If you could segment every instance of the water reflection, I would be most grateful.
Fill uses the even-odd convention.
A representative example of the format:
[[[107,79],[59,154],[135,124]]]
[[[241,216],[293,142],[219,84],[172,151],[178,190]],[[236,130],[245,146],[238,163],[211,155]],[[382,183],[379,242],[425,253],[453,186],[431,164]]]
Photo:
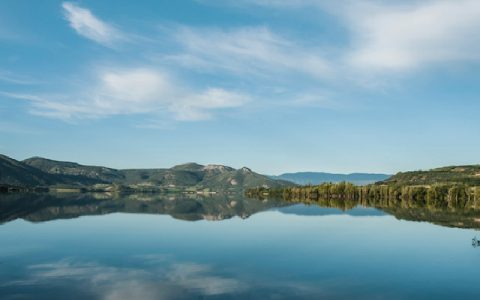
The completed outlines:
[[[118,212],[156,214],[167,214],[177,219],[192,221],[199,220],[222,220],[234,217],[246,218],[255,213],[277,207],[288,205],[282,201],[273,199],[248,199],[240,195],[220,195],[204,196],[184,194],[136,194],[117,196],[106,194],[20,194],[5,194],[0,197],[0,222],[6,222],[20,218],[34,222],[39,222],[58,219],[65,219],[88,215],[98,215]]]
[[[298,204],[275,199],[247,199],[239,195],[219,195],[208,197],[181,195],[133,195],[122,197],[101,194],[35,195],[10,194],[0,198],[0,216],[3,223],[0,227],[0,299],[270,299],[399,299],[426,298],[445,299],[475,297],[477,292],[475,287],[480,270],[470,267],[480,260],[479,252],[470,245],[479,246],[475,230],[464,227],[476,228],[476,211],[433,210],[389,205],[369,207],[361,203],[347,204],[338,202]],[[410,222],[405,219],[424,222]]]
[[[246,290],[246,283],[232,277],[216,275],[215,270],[209,265],[185,262],[150,261],[148,257],[138,257],[135,261],[135,267],[129,266],[110,266],[99,263],[75,261],[71,259],[66,259],[55,262],[29,265],[26,269],[28,275],[24,279],[6,282],[2,286],[12,288],[26,286],[49,286],[54,288],[60,286],[79,287],[75,292],[75,298],[128,299],[168,299],[189,298],[195,295],[212,296],[237,293]]]
[[[387,214],[392,215],[401,220],[418,221],[425,221],[442,226],[462,228],[480,228],[480,210],[450,207],[443,208],[423,206],[416,207],[410,203],[386,201],[376,201],[370,202],[335,199],[315,201],[286,201],[282,199],[268,198],[263,199],[247,198],[240,194],[219,194],[210,196],[186,194],[137,194],[125,195],[95,194],[0,194],[0,224],[14,220],[19,218],[33,222],[40,222],[59,219],[66,219],[89,215],[100,215],[119,212],[150,214],[165,214],[177,219],[190,221],[203,220],[222,220],[238,217],[244,219],[258,212],[274,209],[286,214],[309,215],[315,216],[341,214],[356,216],[379,216]]]
[[[472,245],[474,248],[479,247],[480,247],[480,240],[478,240],[476,236],[472,239]]]

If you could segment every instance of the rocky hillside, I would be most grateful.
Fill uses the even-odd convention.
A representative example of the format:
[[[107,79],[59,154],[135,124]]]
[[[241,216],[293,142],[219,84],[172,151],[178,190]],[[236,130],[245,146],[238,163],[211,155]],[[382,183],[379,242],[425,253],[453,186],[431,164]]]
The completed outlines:
[[[100,176],[95,176],[82,170],[89,167],[82,166],[73,167],[74,163],[58,162],[40,158],[34,158],[23,161],[19,161],[0,154],[0,186],[10,186],[24,188],[58,186],[88,186],[101,183],[108,183],[111,181],[103,180]],[[69,165],[71,167],[59,167]]]
[[[0,184],[7,185],[24,187],[27,186],[43,186],[53,184],[61,180],[56,176],[49,174],[18,161],[3,155],[0,155]]]
[[[120,181],[124,179],[123,174],[117,170],[109,168],[97,166],[87,166],[72,162],[57,161],[39,157],[34,157],[21,161],[25,164],[50,174],[68,176],[74,176],[88,178],[100,183],[108,183],[116,181]]]
[[[405,186],[408,185],[421,185],[444,184],[464,184],[474,186],[480,186],[480,165],[468,165],[464,166],[452,166],[433,169],[426,171],[401,172],[383,181],[378,184],[399,185]]]
[[[27,159],[21,162],[4,156],[0,156],[0,185],[7,185],[25,187],[52,186],[63,186],[87,188],[98,185],[113,185],[136,190],[156,190],[173,188],[178,189],[210,190],[215,191],[229,189],[235,190],[260,186],[275,188],[294,185],[288,181],[276,180],[254,172],[248,168],[235,169],[224,165],[209,165],[205,166],[194,163],[185,164],[163,169],[136,169],[120,170],[98,166],[87,166],[72,162],[57,161],[38,157]]]
[[[138,184],[172,187],[194,187],[198,189],[206,189],[217,190],[247,188],[252,187],[263,186],[271,188],[276,188],[294,185],[290,182],[272,179],[266,176],[256,173],[245,167],[238,170],[227,166],[219,165],[209,165],[205,166],[193,163],[178,165],[168,169],[152,169],[120,170],[125,178],[122,183],[128,185],[140,185]]]

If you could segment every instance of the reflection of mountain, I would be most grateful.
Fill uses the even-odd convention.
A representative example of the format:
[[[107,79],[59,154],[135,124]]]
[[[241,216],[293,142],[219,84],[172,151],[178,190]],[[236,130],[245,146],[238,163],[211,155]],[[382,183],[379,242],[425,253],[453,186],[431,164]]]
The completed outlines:
[[[246,199],[241,196],[231,196],[233,195],[203,197],[173,194],[153,195],[135,194],[119,198],[112,198],[105,194],[68,194],[61,197],[50,194],[23,194],[19,193],[2,195],[0,199],[0,223],[11,221],[20,218],[34,222],[39,222],[58,219],[74,218],[86,215],[98,215],[118,212],[156,214],[168,214],[177,219],[190,220],[221,220],[236,217],[246,218],[255,213],[287,204],[278,200],[266,200]]]
[[[294,205],[290,206],[284,207],[277,209],[281,212],[287,214],[292,214],[304,216],[317,216],[334,215],[338,215],[363,216],[381,216],[386,214],[382,211],[374,208],[358,206],[352,209],[344,210],[339,208],[331,207],[323,207],[315,205]]]
[[[193,221],[198,220],[222,220],[234,217],[246,218],[256,213],[274,208],[281,213],[317,217],[329,215],[370,216],[381,216],[389,214],[401,219],[412,221],[424,221],[443,226],[463,228],[480,228],[480,211],[474,210],[447,208],[407,207],[400,203],[395,204],[384,202],[364,203],[366,202],[346,203],[338,199],[334,201],[323,201],[319,203],[307,203],[289,202],[273,199],[256,199],[246,198],[241,195],[220,195],[204,196],[181,194],[134,194],[126,196],[114,197],[107,194],[63,194],[59,196],[52,194],[29,194],[15,193],[0,195],[0,224],[21,218],[33,222],[40,222],[52,220],[73,218],[89,215],[99,215],[119,212],[130,213],[159,214],[167,214],[177,219]]]

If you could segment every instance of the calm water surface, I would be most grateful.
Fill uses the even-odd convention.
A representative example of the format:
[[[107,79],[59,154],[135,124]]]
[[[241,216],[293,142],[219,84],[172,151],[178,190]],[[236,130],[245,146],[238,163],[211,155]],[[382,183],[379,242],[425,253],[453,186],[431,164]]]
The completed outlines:
[[[430,222],[451,226],[466,224],[462,216],[444,216],[438,220],[408,221],[374,208],[358,207],[345,211],[336,208],[288,204],[278,200],[243,199],[239,196],[204,198],[165,196],[131,196],[120,199],[83,195],[63,197],[39,195],[9,195],[0,197],[0,299],[283,299],[450,299],[477,298],[480,273],[480,248],[472,247],[472,240],[478,233],[476,229],[458,228],[436,225]],[[477,217],[468,215],[474,223]]]

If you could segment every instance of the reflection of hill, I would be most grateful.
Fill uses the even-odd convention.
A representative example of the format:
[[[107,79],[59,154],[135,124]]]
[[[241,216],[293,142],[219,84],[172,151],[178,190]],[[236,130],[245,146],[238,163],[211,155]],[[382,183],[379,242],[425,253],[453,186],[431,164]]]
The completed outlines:
[[[388,208],[382,208],[383,211],[396,217],[396,218],[411,221],[426,221],[438,225],[447,227],[464,228],[473,228],[480,229],[480,211],[476,211],[472,210],[468,211],[460,210],[453,211],[443,210],[430,210],[426,208],[411,208],[392,207]]]
[[[198,220],[222,220],[234,217],[246,218],[256,213],[274,208],[278,208],[281,213],[305,216],[319,216],[345,214],[352,216],[380,216],[386,213],[401,219],[412,221],[424,221],[443,226],[463,228],[480,228],[480,210],[448,207],[437,207],[417,206],[412,206],[407,202],[383,201],[346,201],[341,199],[301,202],[287,202],[282,200],[268,199],[254,199],[246,198],[240,195],[218,195],[206,196],[175,194],[136,194],[118,197],[106,194],[64,194],[60,196],[52,194],[29,194],[16,193],[0,195],[0,223],[12,221],[19,218],[34,222],[40,222],[59,219],[65,219],[88,215],[100,215],[118,212],[131,213],[158,214],[166,214],[178,219],[193,221]]]
[[[353,216],[381,216],[386,214],[380,210],[374,208],[358,206],[352,209],[344,210],[340,208],[334,207],[325,207],[314,205],[307,205],[309,206],[301,205],[293,205],[291,206],[284,207],[277,209],[281,212],[287,214],[292,214],[304,216],[316,216],[335,215],[339,215],[343,214]]]
[[[246,199],[241,196],[226,195],[205,197],[182,195],[147,195],[143,194],[124,196],[117,198],[110,197],[105,194],[78,194],[57,196],[50,194],[7,194],[0,197],[0,222],[7,222],[20,218],[34,222],[39,222],[58,219],[74,218],[86,215],[98,215],[119,212],[155,214],[168,214],[177,219],[190,220],[221,220],[236,217],[246,218],[255,213],[275,207],[285,205],[282,201],[274,200],[266,200]]]
[[[301,215],[321,215],[344,214],[355,216],[367,216],[384,215],[384,213],[395,216],[396,218],[411,221],[421,221],[447,227],[466,228],[476,228],[480,229],[480,210],[475,206],[461,206],[457,207],[447,206],[448,207],[441,206],[437,207],[428,205],[413,201],[397,201],[389,199],[383,200],[356,200],[332,199],[307,200],[289,200],[291,204],[305,203],[309,205],[308,207],[295,205],[282,208],[279,210],[286,213],[291,213]]]

